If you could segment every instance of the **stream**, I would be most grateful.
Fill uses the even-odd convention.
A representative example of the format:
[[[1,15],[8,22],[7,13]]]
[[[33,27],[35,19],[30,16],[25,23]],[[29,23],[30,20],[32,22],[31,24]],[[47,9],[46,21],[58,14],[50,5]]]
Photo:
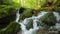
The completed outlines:
[[[38,13],[38,16],[33,16],[28,18],[26,18],[23,21],[19,22],[20,25],[22,26],[20,27],[22,31],[22,34],[36,34],[37,30],[39,30],[39,29],[44,29],[45,27],[42,27],[41,25],[38,26],[38,23],[37,22],[39,22],[39,19],[44,15],[47,14],[48,12],[43,12],[42,10],[40,13]],[[53,12],[54,16],[56,17],[57,22],[55,26],[53,26],[52,28],[54,27],[55,29],[57,29],[57,32],[60,31],[60,16],[59,13],[56,12]],[[27,23],[29,23],[29,20],[31,20],[32,19],[33,22],[32,22],[33,27],[32,27],[29,29],[26,28],[27,26],[26,25],[27,25]],[[16,13],[16,22],[18,22],[20,16],[19,11]],[[51,31],[52,33],[53,31]],[[54,31],[56,33],[56,31]],[[48,32],[46,34],[48,34]],[[49,31],[50,32],[50,31]],[[20,33],[19,34],[20,34]]]

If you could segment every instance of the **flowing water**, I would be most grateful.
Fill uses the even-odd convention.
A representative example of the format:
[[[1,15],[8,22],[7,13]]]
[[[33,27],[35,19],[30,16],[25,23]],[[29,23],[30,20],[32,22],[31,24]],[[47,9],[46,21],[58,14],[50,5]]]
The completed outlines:
[[[55,17],[56,15],[57,22],[55,26],[53,27],[56,28],[59,32],[60,30],[60,17],[59,13],[55,12],[54,13]]]
[[[20,16],[19,11],[19,9],[16,13],[16,22],[18,22]]]
[[[39,20],[43,15],[49,13],[47,12],[42,12],[37,14],[39,15],[37,16],[33,16],[29,18],[26,18],[21,22],[18,23],[22,26],[20,27],[22,31],[22,34],[36,34],[36,31],[39,29],[43,29],[45,27],[39,26],[38,27],[37,23]],[[33,20],[32,24],[33,22],[33,28],[30,28],[28,31],[26,27],[28,27],[26,25],[28,21],[28,19],[32,19]],[[57,12],[53,12],[56,17],[57,21],[59,22],[60,18],[60,16]],[[60,23],[56,23],[57,24],[53,27],[56,28],[58,31],[60,28]],[[17,15],[16,18],[16,22],[18,22],[20,14],[19,15],[19,11],[15,14]]]

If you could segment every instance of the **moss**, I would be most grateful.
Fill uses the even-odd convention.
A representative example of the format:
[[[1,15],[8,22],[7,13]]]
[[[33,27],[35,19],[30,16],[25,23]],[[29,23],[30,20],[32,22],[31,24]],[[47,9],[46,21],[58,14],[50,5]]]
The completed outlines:
[[[41,21],[43,25],[52,26],[56,24],[55,21],[56,23],[56,17],[52,14],[54,13],[50,12],[41,17]]]
[[[27,10],[23,10],[25,11],[21,14],[20,19],[22,19],[27,18],[32,16],[32,10],[30,9],[25,9]]]
[[[3,17],[7,16],[8,15],[15,14],[16,13],[16,9],[14,7],[5,5],[0,5],[0,18]]]
[[[13,22],[8,25],[7,26],[5,30],[0,30],[0,34],[16,34],[20,29],[20,25],[18,23],[14,22]]]
[[[21,14],[20,16],[20,20],[19,21],[26,18],[33,16],[33,15],[36,16],[36,14],[37,14],[41,11],[39,10],[32,9],[28,8],[25,8]]]

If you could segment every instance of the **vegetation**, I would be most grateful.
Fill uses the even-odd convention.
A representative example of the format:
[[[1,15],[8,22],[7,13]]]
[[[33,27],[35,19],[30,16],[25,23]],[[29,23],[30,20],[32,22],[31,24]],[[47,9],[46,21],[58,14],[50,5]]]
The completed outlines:
[[[5,30],[0,29],[0,34],[15,34],[19,29],[20,28],[20,25],[18,24],[19,23],[13,22],[14,20],[11,20],[13,17],[11,19],[8,18],[11,17],[11,15],[16,14],[17,9],[21,9],[21,7],[25,8],[25,10],[21,13],[21,15],[20,15],[20,21],[21,19],[25,19],[25,18],[31,17],[33,15],[36,16],[37,12],[39,12],[39,11],[53,11],[54,10],[56,11],[57,9],[60,9],[59,7],[60,7],[60,0],[0,0],[0,23],[5,23],[6,24],[6,23],[9,23],[7,26],[4,26],[2,27],[2,25],[0,24],[0,27],[2,27],[2,28],[7,28]],[[51,14],[51,16],[49,16],[49,14],[48,15],[45,15],[41,19],[44,25],[45,24],[51,26],[51,25],[54,25],[55,22],[55,17],[53,16],[53,14]],[[60,10],[58,10],[60,14]],[[6,17],[7,19],[4,19]],[[55,8],[57,8],[56,10]],[[7,17],[8,15],[9,17]],[[5,22],[7,20],[7,22]],[[10,22],[12,22],[11,24]],[[28,28],[29,29],[30,27]],[[34,12],[34,11],[36,11]],[[48,17],[50,17],[48,18]],[[8,21],[10,21],[8,22]],[[15,16],[16,17],[16,16]],[[3,18],[3,19],[2,19]],[[1,19],[2,19],[2,20]],[[8,19],[9,19],[9,20]],[[4,22],[3,21],[4,21]],[[46,23],[47,22],[47,23]],[[30,25],[29,25],[30,26]]]
[[[0,34],[16,34],[20,29],[20,25],[19,24],[15,22],[11,22],[8,26],[7,24],[7,28],[6,26],[5,29],[0,30]]]
[[[11,15],[16,13],[16,9],[11,6],[1,5],[0,6],[0,18],[3,17],[7,17],[5,16]]]
[[[24,10],[24,11],[21,15],[20,19],[22,19],[27,18],[32,16],[32,10],[31,9],[28,9]]]

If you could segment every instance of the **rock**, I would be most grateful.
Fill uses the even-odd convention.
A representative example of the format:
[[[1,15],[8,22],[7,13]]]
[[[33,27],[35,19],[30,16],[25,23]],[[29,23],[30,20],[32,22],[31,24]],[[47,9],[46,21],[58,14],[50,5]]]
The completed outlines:
[[[33,28],[33,20],[31,19],[27,19],[27,24],[25,24],[28,31],[30,28]]]
[[[28,30],[31,28],[33,28],[33,20],[30,18],[25,18],[23,22],[21,23],[25,24],[23,25],[27,27],[25,28]],[[21,21],[20,20],[20,22],[21,22]]]
[[[19,13],[21,13],[20,18],[20,20],[19,21],[24,19],[27,18],[28,18],[34,15],[35,16],[37,16],[38,12],[40,12],[40,11],[28,8],[23,9],[21,10],[25,10]]]
[[[22,31],[20,31],[16,34],[22,34]]]
[[[0,28],[2,28],[6,26],[11,22],[15,20],[16,15],[14,13],[13,15],[5,16],[7,17],[0,18]]]
[[[39,14],[37,13],[41,11],[37,10],[34,10],[33,8],[32,13],[32,15],[37,16]]]
[[[50,31],[46,29],[40,29],[38,30],[37,30],[36,34],[58,34],[58,31]]]
[[[1,6],[3,7],[0,7],[0,28],[3,28],[7,26],[8,24],[16,19],[16,9],[15,9],[11,7],[6,6],[8,7]]]
[[[0,32],[0,34],[17,34],[17,33],[20,29],[20,24],[19,24],[16,22],[9,22],[11,23],[4,28],[6,29],[1,29]]]
[[[22,14],[24,12],[25,8],[21,7],[19,10],[19,13]]]
[[[48,34],[48,30],[44,29],[41,30],[40,28],[39,30],[37,30],[36,34]]]
[[[41,17],[40,19],[41,23],[40,24],[42,23],[42,25],[52,26],[55,25],[56,21],[56,19],[52,12],[48,12],[48,13]]]
[[[22,14],[20,16],[20,20],[19,21],[32,16],[32,10],[31,9],[27,9],[25,10],[24,10]]]
[[[11,6],[0,5],[0,18],[7,17],[5,16],[11,15],[16,13],[16,9]]]

